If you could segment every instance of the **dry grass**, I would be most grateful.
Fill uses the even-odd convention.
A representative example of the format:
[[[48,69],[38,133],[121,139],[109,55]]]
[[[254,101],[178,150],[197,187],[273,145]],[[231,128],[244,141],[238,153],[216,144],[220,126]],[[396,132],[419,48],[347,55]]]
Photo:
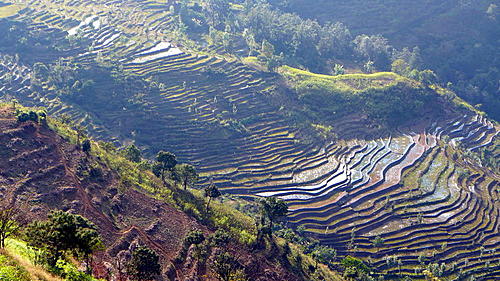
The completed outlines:
[[[9,6],[0,7],[0,18],[4,18],[12,16],[16,14],[22,8],[18,5],[7,5]]]

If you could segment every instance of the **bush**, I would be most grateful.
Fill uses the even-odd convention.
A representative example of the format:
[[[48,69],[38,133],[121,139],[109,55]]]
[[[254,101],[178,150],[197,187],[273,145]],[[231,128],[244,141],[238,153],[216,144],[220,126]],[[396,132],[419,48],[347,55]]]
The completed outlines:
[[[359,259],[351,256],[348,256],[344,258],[341,263],[346,269],[350,268],[354,268],[356,270],[364,273],[368,273],[370,272],[370,268],[363,263],[362,260]]]
[[[90,140],[87,139],[82,142],[82,151],[86,153],[89,153],[91,149],[91,144]]]
[[[218,247],[225,246],[231,239],[231,238],[230,234],[225,231],[221,229],[219,229],[212,235],[211,235],[210,239],[213,245]]]
[[[128,264],[127,268],[127,272],[135,279],[132,280],[152,280],[161,273],[161,267],[159,263],[159,258],[157,254],[152,250],[146,247],[141,246],[134,250],[132,254],[132,258]]]
[[[187,236],[186,236],[184,240],[184,244],[188,247],[194,244],[194,245],[198,245],[202,243],[205,239],[204,233],[202,231],[198,230],[194,230],[194,231],[189,232]]]
[[[65,261],[61,260],[60,260],[56,262],[56,267],[61,274],[65,279],[67,281],[93,281],[96,280],[89,275],[76,269],[73,265]]]
[[[6,256],[2,255],[0,255],[0,280],[5,281],[29,281],[30,279],[28,272],[27,272],[21,267],[14,262],[10,260],[11,259]]]
[[[30,120],[30,117],[28,113],[23,112],[17,115],[17,120],[20,122],[26,122]]]

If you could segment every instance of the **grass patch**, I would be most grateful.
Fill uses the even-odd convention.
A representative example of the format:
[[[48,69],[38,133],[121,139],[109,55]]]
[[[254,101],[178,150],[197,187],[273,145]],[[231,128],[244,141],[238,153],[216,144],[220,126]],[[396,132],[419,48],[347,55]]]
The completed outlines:
[[[380,128],[392,128],[426,114],[432,114],[442,111],[437,107],[441,104],[437,102],[439,95],[432,89],[418,82],[390,72],[382,72],[371,74],[351,74],[332,76],[313,73],[285,66],[281,67],[279,71],[295,91],[298,99],[304,106],[301,113],[306,116],[305,120],[310,120],[314,123],[319,123],[325,125],[334,125],[334,120],[352,114],[365,115]]]
[[[16,261],[3,251],[0,251],[0,280],[5,281],[28,281],[30,280],[28,272],[17,263]]]
[[[397,74],[390,72],[381,72],[370,74],[347,74],[334,76],[314,73],[298,69],[288,66],[284,66],[279,69],[279,73],[289,80],[293,82],[312,86],[313,85],[318,85],[327,89],[344,92],[353,93],[358,93],[371,88],[386,88],[394,85],[399,81],[404,81],[409,83],[411,80],[405,78]]]
[[[0,253],[0,280],[4,281],[5,280],[11,281],[18,280],[20,281],[29,280],[61,281],[63,279],[48,272],[40,266],[34,264],[35,255],[36,255],[35,251],[27,246],[25,242],[15,239],[7,239],[6,244],[6,248],[3,253]],[[2,255],[7,262],[7,265],[2,264]],[[10,277],[14,277],[14,279],[9,279]]]

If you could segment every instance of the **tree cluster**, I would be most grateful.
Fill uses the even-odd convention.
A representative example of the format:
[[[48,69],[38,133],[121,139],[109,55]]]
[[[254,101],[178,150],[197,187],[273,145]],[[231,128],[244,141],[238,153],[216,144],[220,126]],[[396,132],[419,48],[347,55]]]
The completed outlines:
[[[354,59],[371,62],[379,69],[385,70],[389,68],[392,55],[394,49],[389,45],[388,40],[379,35],[370,36],[366,35],[353,36],[348,27],[341,22],[321,24],[314,20],[304,19],[295,14],[284,12],[279,9],[280,5],[259,0],[249,0],[244,2],[241,9],[232,8],[228,2],[223,0],[209,0],[202,4],[180,3],[179,14],[182,23],[188,28],[190,33],[200,33],[208,34],[212,44],[221,44],[228,52],[244,46],[249,51],[249,55],[256,55],[272,70],[284,63],[305,67],[313,71],[324,72],[331,70],[329,65],[331,61],[342,59]]]
[[[28,225],[24,232],[27,243],[31,246],[42,250],[43,259],[49,266],[54,267],[58,261],[68,255],[83,259],[87,265],[87,269],[89,272],[93,253],[98,250],[102,249],[103,245],[99,234],[95,225],[87,219],[81,216],[72,214],[62,211],[52,211],[48,216],[47,221],[35,221]]]

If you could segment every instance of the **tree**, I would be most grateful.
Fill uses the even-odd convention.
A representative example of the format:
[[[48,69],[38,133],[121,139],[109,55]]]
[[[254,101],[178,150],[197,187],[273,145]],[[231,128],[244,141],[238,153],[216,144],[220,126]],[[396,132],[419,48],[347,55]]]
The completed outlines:
[[[437,83],[438,79],[436,74],[431,70],[425,69],[427,70],[420,71],[418,75],[418,80],[424,84],[426,85],[430,85],[436,83]]]
[[[241,267],[237,259],[227,252],[222,250],[216,252],[214,261],[213,262],[213,270],[218,276],[220,280],[225,281],[233,280],[233,277],[236,273],[239,267]]]
[[[352,50],[350,45],[352,41],[352,36],[349,30],[345,24],[338,22],[334,24],[330,23],[323,26],[320,34],[320,38],[318,44],[318,49],[322,57],[333,57],[338,58],[347,56]]]
[[[82,258],[86,261],[88,272],[90,269],[90,265],[93,252],[102,248],[102,242],[96,227],[93,223],[81,216],[72,214],[60,210],[58,211],[52,211],[49,215],[47,221],[35,221],[28,226],[25,232],[26,240],[29,245],[44,250],[47,255],[47,261],[51,266],[55,266],[56,262],[60,258],[66,253],[72,254],[77,257]]]
[[[179,164],[181,165],[176,165],[175,170],[175,174],[182,184],[185,191],[187,188],[187,186],[189,186],[195,183],[198,179],[198,175],[194,166],[187,164]]]
[[[268,197],[260,201],[261,207],[261,209],[264,217],[268,218],[269,222],[270,230],[272,233],[273,225],[274,221],[278,219],[286,216],[288,212],[288,207],[285,202],[281,199],[277,199],[276,197]]]
[[[79,124],[74,127],[75,132],[76,130],[77,136],[77,145],[79,148],[80,144],[80,141],[81,139],[85,134],[87,128],[84,126]]]
[[[136,280],[154,280],[161,272],[161,267],[159,263],[159,256],[152,250],[144,246],[140,246],[134,250],[132,254],[132,257],[128,264],[127,269],[128,274],[132,276]]]
[[[410,66],[407,62],[402,59],[397,59],[393,61],[391,65],[391,71],[404,76],[408,76],[411,70]]]
[[[315,260],[327,265],[330,265],[336,257],[337,255],[336,250],[330,247],[321,245],[319,245],[314,248],[312,255],[313,256]],[[317,263],[316,266],[317,268]]]
[[[86,153],[87,155],[91,150],[91,141],[87,139],[82,142],[82,151]]]
[[[205,16],[209,25],[215,28],[220,28],[224,22],[227,16],[231,14],[230,6],[229,2],[225,0],[206,0],[203,9],[205,13]]]
[[[157,155],[157,162],[159,165],[155,168],[160,170],[160,175],[161,179],[165,182],[165,172],[169,171],[170,173],[176,165],[177,161],[176,157],[173,153],[164,151],[160,151]]]
[[[125,149],[124,153],[126,158],[131,161],[137,163],[139,163],[141,160],[141,152],[138,147],[133,144],[132,144]]]
[[[19,225],[15,219],[18,213],[17,209],[10,207],[0,206],[0,249],[3,249],[5,246],[5,240],[11,236],[16,234],[19,229]]]
[[[373,61],[375,66],[380,69],[386,69],[390,62],[389,58],[391,47],[389,44],[387,39],[380,35],[374,35],[370,36],[362,34],[356,37],[354,41],[355,47],[356,52],[362,57],[363,57],[369,61]]]
[[[209,208],[210,203],[213,198],[216,198],[222,195],[221,193],[213,182],[211,181],[209,185],[205,188],[205,196],[208,197],[206,208],[207,213]]]
[[[341,75],[345,74],[344,66],[339,64],[335,64],[333,68],[333,75]]]
[[[375,236],[377,237],[373,240],[373,246],[377,248],[381,247],[381,245],[382,247],[384,243],[384,239],[379,236]]]
[[[356,270],[357,272],[362,273],[366,273],[366,274],[370,272],[370,268],[366,265],[363,262],[363,261],[357,258],[350,256],[346,256],[341,262],[341,263],[346,269],[348,268],[352,268]]]

